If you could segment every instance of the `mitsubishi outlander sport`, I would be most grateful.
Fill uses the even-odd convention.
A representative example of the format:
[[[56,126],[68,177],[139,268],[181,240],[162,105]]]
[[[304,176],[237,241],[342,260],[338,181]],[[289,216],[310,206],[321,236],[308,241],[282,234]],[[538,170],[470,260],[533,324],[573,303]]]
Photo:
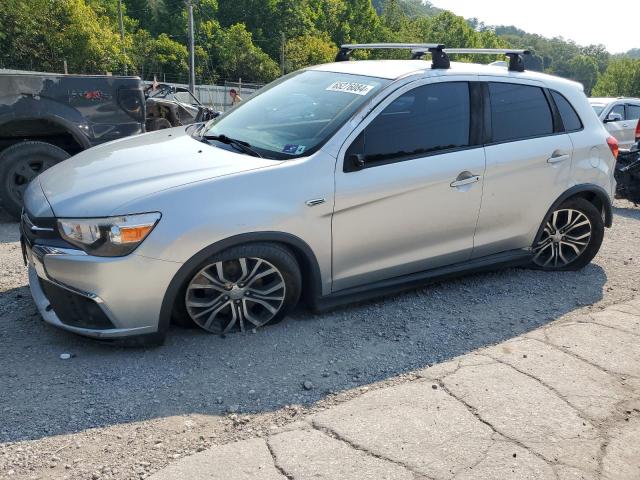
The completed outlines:
[[[240,106],[207,123],[158,131],[97,146],[49,169],[32,181],[25,194],[21,230],[32,295],[45,321],[75,333],[104,339],[143,334],[154,343],[162,340],[171,322],[191,323],[218,334],[257,328],[281,320],[302,298],[316,310],[395,291],[445,277],[503,266],[526,266],[549,271],[581,269],[593,259],[612,220],[613,171],[618,147],[597,117],[578,83],[523,69],[525,51],[448,49],[436,44],[343,45],[335,63],[306,68],[276,80]],[[348,61],[353,49],[404,48],[413,51],[413,60]],[[449,62],[450,56],[469,52],[507,55],[508,67]]]

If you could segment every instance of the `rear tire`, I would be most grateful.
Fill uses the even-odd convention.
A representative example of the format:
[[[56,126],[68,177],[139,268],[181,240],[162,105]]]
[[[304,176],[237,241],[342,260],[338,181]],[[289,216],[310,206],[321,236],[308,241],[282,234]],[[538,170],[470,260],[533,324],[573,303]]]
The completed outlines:
[[[14,219],[19,219],[23,203],[24,192],[31,180],[44,171],[54,165],[70,157],[66,151],[54,145],[45,142],[35,141],[26,141],[12,145],[0,153],[0,197],[1,205]]]
[[[256,243],[233,247],[210,257],[199,264],[189,276],[178,297],[175,310],[176,323],[183,326],[196,325],[212,333],[223,334],[260,328],[268,324],[275,324],[282,320],[299,301],[301,290],[301,272],[294,256],[287,248],[276,244]]]
[[[598,252],[602,243],[604,235],[604,224],[601,212],[591,203],[585,199],[577,197],[566,201],[552,211],[544,221],[542,227],[543,231],[537,243],[533,247],[534,255],[533,264],[534,268],[549,271],[576,271],[588,265]]]

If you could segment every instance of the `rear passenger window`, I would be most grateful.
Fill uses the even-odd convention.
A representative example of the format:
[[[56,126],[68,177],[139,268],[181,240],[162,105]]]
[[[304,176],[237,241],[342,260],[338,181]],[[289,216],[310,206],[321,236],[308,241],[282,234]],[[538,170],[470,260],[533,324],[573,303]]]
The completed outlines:
[[[469,87],[467,82],[439,83],[418,87],[397,98],[371,122],[364,132],[364,153],[368,162],[396,160],[415,158],[434,152],[469,146],[470,116]]]
[[[627,105],[627,115],[626,119],[629,120],[633,120],[640,119],[640,106],[636,105]]]
[[[583,126],[581,120],[572,106],[566,98],[561,94],[555,91],[551,91],[552,96],[561,116],[565,131],[569,132],[581,130]]]
[[[554,130],[551,111],[543,90],[538,87],[506,83],[489,83],[489,89],[491,101],[493,142],[500,142],[508,141],[552,134]]]

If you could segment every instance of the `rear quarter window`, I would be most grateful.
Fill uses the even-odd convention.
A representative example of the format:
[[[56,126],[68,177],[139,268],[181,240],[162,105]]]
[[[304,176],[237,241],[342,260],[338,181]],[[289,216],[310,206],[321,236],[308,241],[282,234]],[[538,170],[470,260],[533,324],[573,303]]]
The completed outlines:
[[[554,130],[552,113],[543,90],[539,87],[518,84],[490,82],[489,88],[491,103],[491,111],[493,142],[500,142],[511,141],[553,134]]]
[[[629,105],[628,103],[627,108],[627,120],[635,120],[640,119],[640,105]]]
[[[576,111],[567,99],[561,94],[555,91],[551,91],[551,94],[560,114],[566,132],[571,132],[581,130],[583,127],[582,123]]]

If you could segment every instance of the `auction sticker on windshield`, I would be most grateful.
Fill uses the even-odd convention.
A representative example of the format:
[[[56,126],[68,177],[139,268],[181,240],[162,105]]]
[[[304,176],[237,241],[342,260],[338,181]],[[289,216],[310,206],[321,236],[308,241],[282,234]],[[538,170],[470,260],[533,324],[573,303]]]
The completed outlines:
[[[336,81],[325,89],[328,91],[332,91],[350,93],[363,96],[368,94],[375,86],[361,83],[354,82],[340,81]]]

